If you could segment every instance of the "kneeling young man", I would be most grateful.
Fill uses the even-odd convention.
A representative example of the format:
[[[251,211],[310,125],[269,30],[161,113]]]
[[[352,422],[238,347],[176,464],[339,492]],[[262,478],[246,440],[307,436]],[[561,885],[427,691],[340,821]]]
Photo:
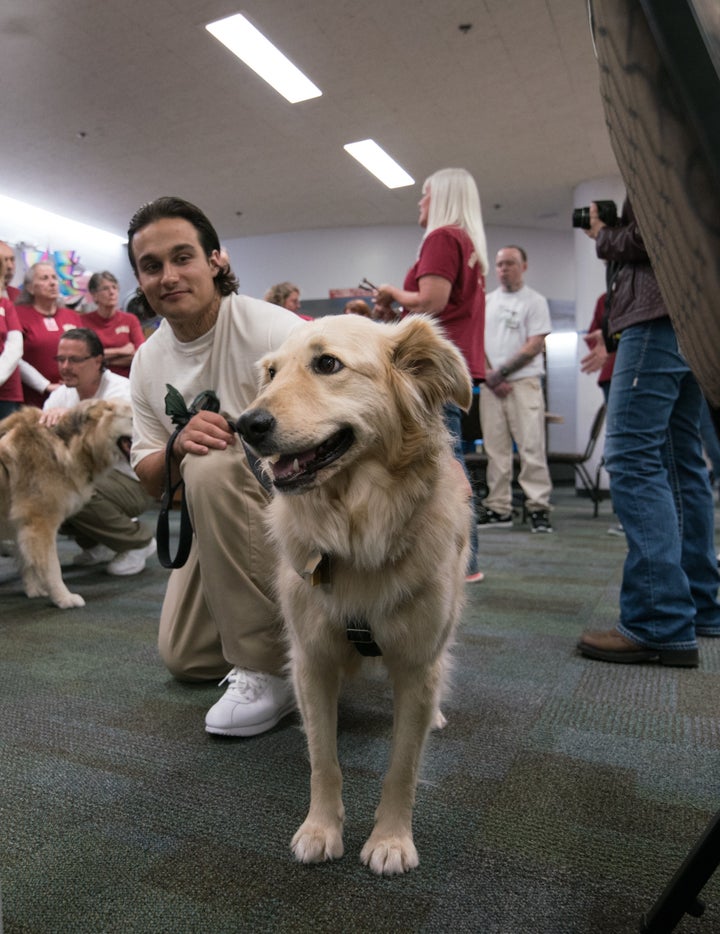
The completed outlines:
[[[291,685],[281,674],[286,661],[279,611],[271,590],[274,559],[264,528],[263,513],[269,496],[252,472],[242,446],[221,414],[200,410],[174,439],[172,450],[172,483],[182,476],[194,533],[188,562],[171,573],[161,613],[158,648],[165,663],[177,679],[192,681],[224,678],[229,685],[223,697],[207,712],[207,732],[248,737],[268,730],[295,707]],[[280,344],[302,321],[292,312],[236,293],[238,283],[222,253],[216,230],[200,209],[179,198],[163,197],[141,207],[132,219],[128,233],[128,254],[139,284],[139,292],[153,312],[163,319],[156,333],[136,352],[131,373],[135,434],[131,461],[147,491],[158,497],[165,484],[165,454],[174,426],[165,411],[166,383],[178,389],[188,406],[201,391],[214,390],[224,411],[238,416],[256,396],[255,362]]]

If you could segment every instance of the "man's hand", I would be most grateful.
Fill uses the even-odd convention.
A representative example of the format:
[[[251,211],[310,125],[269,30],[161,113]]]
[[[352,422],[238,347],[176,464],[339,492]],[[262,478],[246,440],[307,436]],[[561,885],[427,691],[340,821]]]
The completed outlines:
[[[590,228],[583,231],[594,241],[597,237],[599,231],[607,225],[599,218],[597,206],[596,202],[591,202],[589,209],[589,214]]]
[[[513,390],[513,386],[511,382],[507,381],[504,381],[490,388],[498,398],[506,398]]]
[[[51,428],[58,424],[63,415],[71,409],[68,408],[54,408],[47,410],[43,410],[39,420],[41,424],[49,428]]]
[[[187,425],[179,433],[173,445],[173,455],[180,461],[185,454],[206,455],[210,449],[223,450],[237,442],[234,433],[230,431],[227,420],[221,414],[206,410],[201,410],[191,418]]]
[[[500,398],[505,398],[513,389],[512,384],[506,380],[499,369],[491,369],[486,371],[485,380],[485,384],[494,394]]]

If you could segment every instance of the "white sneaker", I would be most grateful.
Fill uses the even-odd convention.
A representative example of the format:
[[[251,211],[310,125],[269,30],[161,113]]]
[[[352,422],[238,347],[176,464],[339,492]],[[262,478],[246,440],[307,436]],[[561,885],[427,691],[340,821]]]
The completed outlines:
[[[228,680],[229,686],[222,698],[206,714],[206,732],[234,736],[253,736],[271,729],[285,716],[294,710],[295,702],[291,685],[286,679],[268,674],[234,667],[220,684]]]
[[[116,553],[111,549],[101,544],[98,544],[88,549],[86,549],[75,555],[72,560],[73,565],[88,567],[103,563],[109,562],[114,558]]]
[[[156,540],[153,538],[150,543],[142,548],[135,549],[120,553],[109,563],[106,569],[107,573],[116,576],[128,576],[137,574],[144,570],[147,558],[156,553]]]

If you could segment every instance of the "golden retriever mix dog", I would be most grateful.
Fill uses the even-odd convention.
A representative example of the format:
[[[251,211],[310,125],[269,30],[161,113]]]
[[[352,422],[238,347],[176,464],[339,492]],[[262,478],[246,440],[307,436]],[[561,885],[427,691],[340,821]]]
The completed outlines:
[[[291,842],[294,855],[304,863],[341,857],[344,814],[336,739],[338,698],[343,673],[354,670],[365,654],[381,654],[394,690],[394,722],[391,758],[372,832],[361,853],[361,861],[380,875],[403,873],[419,864],[412,836],[412,811],[421,753],[431,725],[444,725],[438,706],[448,664],[448,650],[462,607],[470,525],[468,487],[453,454],[441,412],[447,400],[467,409],[471,401],[472,384],[462,356],[429,318],[415,316],[396,324],[379,324],[358,316],[327,317],[296,330],[279,349],[261,360],[261,392],[239,419],[238,430],[259,457],[277,492],[268,510],[269,529],[278,552],[277,588],[289,635],[291,675],[309,746],[311,770],[311,800],[308,815]]]
[[[56,544],[56,535],[61,524],[90,499],[97,478],[117,462],[132,433],[131,409],[128,404],[101,400],[87,400],[65,413],[52,429],[40,424],[41,411],[33,407],[25,407],[0,422],[0,525],[9,526],[17,544],[25,592],[28,597],[47,596],[60,608],[84,606],[84,599],[78,594],[71,593],[63,582]]]

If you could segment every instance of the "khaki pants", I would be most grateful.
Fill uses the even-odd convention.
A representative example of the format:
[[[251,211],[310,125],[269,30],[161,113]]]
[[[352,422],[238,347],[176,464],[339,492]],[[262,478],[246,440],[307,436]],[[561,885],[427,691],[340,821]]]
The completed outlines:
[[[513,391],[502,399],[483,386],[480,395],[480,413],[484,449],[488,459],[487,474],[488,495],[483,502],[485,507],[501,514],[508,514],[512,507],[513,439],[517,446],[520,462],[519,484],[525,494],[529,511],[548,510],[552,486],[546,459],[545,408],[540,380],[537,376],[512,380]]]
[[[206,456],[186,455],[181,465],[186,497],[194,531],[192,548],[186,565],[171,572],[162,609],[159,630],[159,649],[166,666],[180,680],[205,680],[222,678],[234,666],[276,674],[280,674],[286,661],[279,610],[272,595],[272,584],[275,561],[264,526],[264,510],[270,498],[250,469],[242,445],[237,443],[224,451],[211,450]]]
[[[74,537],[80,547],[86,550],[100,543],[118,553],[138,549],[149,544],[154,534],[153,527],[136,519],[155,504],[153,499],[147,495],[138,481],[117,470],[111,470],[98,480],[91,498],[79,511],[64,522],[61,531]]]

